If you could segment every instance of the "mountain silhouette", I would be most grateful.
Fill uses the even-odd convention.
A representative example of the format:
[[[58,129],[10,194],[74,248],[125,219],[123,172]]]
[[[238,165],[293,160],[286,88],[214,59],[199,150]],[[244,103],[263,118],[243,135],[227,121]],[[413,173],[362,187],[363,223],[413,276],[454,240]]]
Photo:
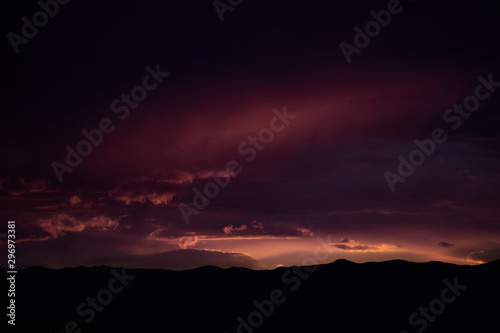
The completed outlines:
[[[338,260],[332,263],[316,266],[296,266],[257,271],[245,268],[222,268],[209,266],[183,271],[148,269],[125,269],[102,266],[66,268],[56,270],[38,267],[28,268],[18,272],[16,283],[16,329],[23,332],[33,331],[46,332],[117,332],[238,332],[242,333],[263,332],[450,332],[500,332],[500,260],[476,266],[456,265],[439,262],[416,263],[400,260],[357,264],[346,260]],[[106,301],[96,311],[86,304],[88,297]],[[122,283],[116,278],[117,274],[129,277]],[[85,315],[79,315],[76,310],[78,306],[85,310]],[[427,317],[419,312],[427,307]],[[122,290],[111,294],[110,288]]]

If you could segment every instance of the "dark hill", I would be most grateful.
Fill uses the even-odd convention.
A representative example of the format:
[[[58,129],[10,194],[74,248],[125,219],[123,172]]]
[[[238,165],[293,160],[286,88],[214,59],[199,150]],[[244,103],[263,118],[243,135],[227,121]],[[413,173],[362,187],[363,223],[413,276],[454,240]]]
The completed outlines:
[[[438,262],[416,263],[398,260],[358,264],[341,259],[332,263],[318,266],[281,268],[259,271],[237,268],[224,269],[208,266],[186,271],[127,269],[125,273],[136,278],[127,282],[122,291],[115,294],[108,292],[109,282],[113,277],[113,268],[104,266],[88,268],[82,267],[53,270],[35,266],[18,272],[16,284],[16,329],[20,332],[36,331],[43,332],[63,332],[68,322],[74,321],[82,333],[101,332],[159,332],[269,332],[416,332],[426,326],[422,332],[500,332],[500,260],[477,266],[460,266]],[[112,295],[112,300],[97,311],[85,304],[89,298],[95,298],[99,294],[103,301],[108,302],[107,295]],[[443,291],[446,287],[445,278],[449,283],[468,286],[465,290],[457,290],[458,296],[451,291]],[[254,313],[250,318],[257,327],[250,327],[248,315],[257,310],[254,300],[263,305],[264,316]],[[427,308],[431,305],[437,314],[429,313],[429,320],[418,313],[420,307]],[[85,315],[77,315],[76,308],[83,302],[82,310],[87,311]],[[245,322],[238,331],[238,317],[242,317]],[[269,303],[271,297],[278,301],[271,310]],[[408,318],[416,312],[413,327]],[[112,288],[119,289],[121,283],[115,282]],[[116,272],[121,274],[122,268],[115,268]],[[90,321],[92,310],[96,317]]]

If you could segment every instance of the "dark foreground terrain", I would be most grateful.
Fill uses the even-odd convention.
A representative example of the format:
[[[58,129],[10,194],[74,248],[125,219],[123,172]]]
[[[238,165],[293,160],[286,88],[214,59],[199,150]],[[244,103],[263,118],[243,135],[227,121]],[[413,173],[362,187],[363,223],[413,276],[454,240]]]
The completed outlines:
[[[16,283],[16,324],[14,332],[93,332],[111,333],[116,332],[242,332],[404,332],[500,332],[500,260],[479,266],[459,266],[437,262],[417,263],[398,261],[358,264],[343,260],[321,266],[281,268],[270,271],[256,271],[240,268],[221,269],[209,266],[182,272],[163,270],[128,269],[105,267],[59,269],[31,268],[18,272]]]

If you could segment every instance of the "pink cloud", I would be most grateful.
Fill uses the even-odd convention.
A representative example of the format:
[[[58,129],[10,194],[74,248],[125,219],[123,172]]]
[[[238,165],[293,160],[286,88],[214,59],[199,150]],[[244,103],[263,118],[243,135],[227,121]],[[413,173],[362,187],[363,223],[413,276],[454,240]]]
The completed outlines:
[[[235,231],[242,231],[247,229],[248,227],[245,225],[241,225],[241,227],[234,227],[233,225],[229,225],[225,227],[224,226],[223,230],[225,234],[231,234]]]
[[[72,205],[76,205],[82,202],[82,201],[78,195],[76,194],[72,196],[69,200],[70,204]]]
[[[63,213],[61,214],[57,214],[47,219],[40,219],[37,224],[46,232],[52,235],[53,238],[58,238],[59,236],[63,236],[68,232],[80,232],[92,228],[104,231],[115,230],[119,225],[118,220],[109,218],[104,216],[98,216],[87,219],[82,219],[70,216],[67,214]]]
[[[141,193],[129,191],[122,191],[116,190],[109,193],[109,196],[115,200],[124,202],[128,206],[135,202],[137,203],[144,204],[148,201],[156,205],[167,205],[173,198],[175,194],[169,193],[160,193],[155,191],[147,193]]]
[[[178,240],[178,244],[181,249],[185,249],[190,248],[196,245],[200,240],[198,237],[193,235],[194,236],[186,236],[182,237]]]

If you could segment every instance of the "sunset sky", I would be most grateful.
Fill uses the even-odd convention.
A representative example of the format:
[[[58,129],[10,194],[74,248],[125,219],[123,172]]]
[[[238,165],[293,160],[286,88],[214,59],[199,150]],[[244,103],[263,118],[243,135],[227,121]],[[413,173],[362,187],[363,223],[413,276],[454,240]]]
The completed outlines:
[[[362,28],[373,18],[369,11],[387,9],[387,1],[245,1],[225,13],[222,23],[211,1],[69,2],[15,54],[8,39],[4,38],[3,59],[6,81],[0,125],[0,181],[1,233],[6,233],[8,220],[17,221],[17,267],[41,266],[52,267],[108,265],[147,268],[184,269],[206,265],[235,266],[263,269],[302,264],[320,244],[319,238],[328,242],[325,263],[342,258],[357,262],[399,259],[421,262],[434,260],[462,264],[478,264],[500,258],[500,87],[480,90],[491,94],[455,129],[442,118],[445,111],[475,93],[481,77],[500,83],[499,8],[494,1],[457,2],[402,1],[403,10],[347,64],[339,43],[353,43],[355,25]],[[387,171],[397,173],[399,154],[406,158],[417,148],[413,140],[429,139],[434,128],[442,128],[447,138],[404,183],[397,183],[392,192],[383,174]],[[76,151],[78,143],[106,117],[114,127],[71,172],[64,173],[60,182],[53,168],[54,161],[66,165],[67,145]],[[201,190],[212,181],[211,172],[230,183],[186,224],[179,207],[193,207],[193,189]],[[128,107],[128,115],[113,111],[112,103],[144,81],[144,77],[157,70],[170,73],[156,81],[152,76],[146,84],[158,83],[135,108]],[[240,150],[250,147],[249,136],[255,136],[286,109],[292,118],[273,122],[282,129],[250,160]],[[35,0],[5,10],[4,36],[10,31],[20,34],[23,16],[31,17],[40,8]],[[234,159],[242,170],[237,174],[227,170],[225,165]]]

